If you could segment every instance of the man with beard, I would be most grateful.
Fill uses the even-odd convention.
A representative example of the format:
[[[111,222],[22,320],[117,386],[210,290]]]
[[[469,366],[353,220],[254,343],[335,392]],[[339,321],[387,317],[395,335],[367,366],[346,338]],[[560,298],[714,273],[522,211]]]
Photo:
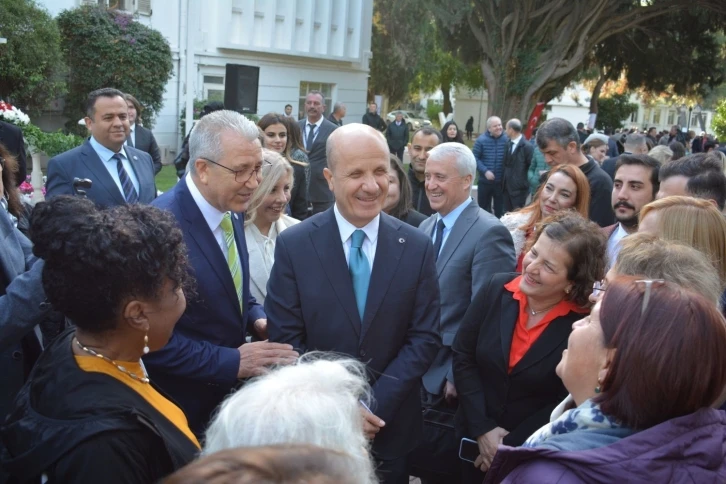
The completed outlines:
[[[408,177],[412,190],[412,198],[413,208],[417,211],[427,216],[431,216],[434,212],[430,205],[425,188],[425,168],[429,153],[432,149],[443,141],[442,136],[436,129],[429,127],[423,127],[416,131],[413,136],[411,141],[408,145],[408,151],[410,159],[410,168],[408,171]]]
[[[612,203],[617,223],[602,229],[608,238],[607,252],[608,260],[608,266],[612,266],[620,249],[620,240],[628,235],[637,232],[639,214],[642,207],[654,200],[660,188],[659,177],[660,162],[650,156],[642,155],[621,155],[617,162],[612,193]]]

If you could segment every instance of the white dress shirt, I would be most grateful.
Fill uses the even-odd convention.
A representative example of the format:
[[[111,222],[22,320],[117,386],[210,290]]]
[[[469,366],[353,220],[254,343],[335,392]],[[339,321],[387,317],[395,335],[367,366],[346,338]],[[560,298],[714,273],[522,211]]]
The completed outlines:
[[[306,118],[305,128],[303,132],[304,143],[307,142],[307,138],[309,131],[311,128],[311,124],[315,126],[315,129],[312,143],[314,143],[320,131],[321,126],[324,120],[323,115],[318,121],[314,123],[310,123],[308,119]],[[310,151],[311,146],[306,146],[306,150]]]
[[[135,130],[135,124],[132,124],[130,127],[129,139],[130,138],[133,144],[133,147],[136,147]],[[128,146],[128,139],[124,142],[125,146]]]
[[[366,234],[361,248],[368,260],[370,269],[372,270],[376,251],[378,232],[380,220],[380,214],[369,223],[360,229]],[[346,264],[348,264],[353,232],[358,229],[344,218],[339,211],[336,203],[334,206],[334,213],[339,230],[345,256],[346,260]]]
[[[186,183],[191,195],[202,214],[209,227],[212,232],[225,259],[228,260],[228,252],[221,223],[226,212],[221,212],[213,206],[205,199],[192,179],[191,175],[187,174],[185,178]],[[233,217],[238,218],[237,214],[232,214]]]
[[[607,245],[607,256],[608,268],[613,266],[621,247],[620,241],[629,234],[623,229],[622,224],[618,223],[616,230],[612,233],[608,240]]]
[[[117,160],[111,157],[116,153],[102,145],[92,136],[90,138],[90,144],[101,160],[117,186],[119,189],[121,194],[124,195],[123,187],[121,184],[118,172],[117,164]],[[121,156],[123,166],[129,177],[135,189],[137,194],[139,194],[139,181],[124,149],[122,148],[119,153]]]
[[[519,142],[522,137],[521,133],[517,138],[511,140],[512,143],[510,153],[513,153],[515,150]]]

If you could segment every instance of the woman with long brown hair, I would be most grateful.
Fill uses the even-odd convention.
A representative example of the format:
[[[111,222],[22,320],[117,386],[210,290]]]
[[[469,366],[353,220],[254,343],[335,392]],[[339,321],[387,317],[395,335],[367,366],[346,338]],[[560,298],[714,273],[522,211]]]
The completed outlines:
[[[0,204],[8,213],[15,226],[27,236],[29,226],[28,215],[21,199],[19,191],[17,187],[16,178],[19,168],[18,160],[0,143],[0,169],[1,175],[0,192],[2,195]]]
[[[513,239],[517,261],[516,272],[521,272],[524,249],[535,230],[535,226],[545,218],[560,210],[573,209],[587,219],[589,210],[590,194],[590,188],[587,178],[579,168],[568,165],[558,165],[549,172],[545,181],[534,195],[530,204],[517,211],[508,213],[501,218],[501,222],[508,228]]]

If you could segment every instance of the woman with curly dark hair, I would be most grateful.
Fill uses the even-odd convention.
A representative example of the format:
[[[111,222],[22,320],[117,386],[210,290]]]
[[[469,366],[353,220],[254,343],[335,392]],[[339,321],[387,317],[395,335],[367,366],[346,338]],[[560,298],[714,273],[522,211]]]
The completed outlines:
[[[172,215],[153,207],[133,204],[100,211],[90,200],[60,195],[35,207],[31,224],[35,255],[45,260],[43,286],[49,302],[76,326],[58,336],[39,358],[26,384],[20,392],[1,432],[6,448],[2,464],[18,482],[40,481],[44,477],[50,482],[98,482],[141,483],[155,482],[190,462],[199,450],[199,445],[189,428],[184,413],[149,381],[141,359],[142,355],[164,347],[186,306],[183,289],[190,283],[183,237]]]
[[[572,324],[589,312],[589,297],[594,283],[604,277],[606,241],[598,226],[576,213],[558,213],[544,220],[536,229],[533,244],[524,257],[522,274],[512,273],[494,274],[489,282],[474,298],[462,321],[453,343],[453,374],[459,398],[459,406],[456,418],[458,435],[473,440],[479,455],[463,468],[464,482],[481,482],[500,444],[520,446],[531,433],[546,423],[551,412],[566,395],[567,391],[555,371],[572,329]]]

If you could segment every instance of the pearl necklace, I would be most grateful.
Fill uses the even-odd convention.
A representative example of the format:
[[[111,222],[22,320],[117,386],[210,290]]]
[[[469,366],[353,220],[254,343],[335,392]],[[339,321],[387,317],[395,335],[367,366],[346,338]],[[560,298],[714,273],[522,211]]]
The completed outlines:
[[[76,343],[81,350],[94,356],[100,358],[116,367],[120,371],[135,380],[148,384],[149,382],[149,378],[142,361],[138,360],[145,375],[141,377],[132,372],[131,372],[124,367],[116,363],[116,362],[105,356],[96,352],[80,343],[80,342],[76,337],[75,339]]]

